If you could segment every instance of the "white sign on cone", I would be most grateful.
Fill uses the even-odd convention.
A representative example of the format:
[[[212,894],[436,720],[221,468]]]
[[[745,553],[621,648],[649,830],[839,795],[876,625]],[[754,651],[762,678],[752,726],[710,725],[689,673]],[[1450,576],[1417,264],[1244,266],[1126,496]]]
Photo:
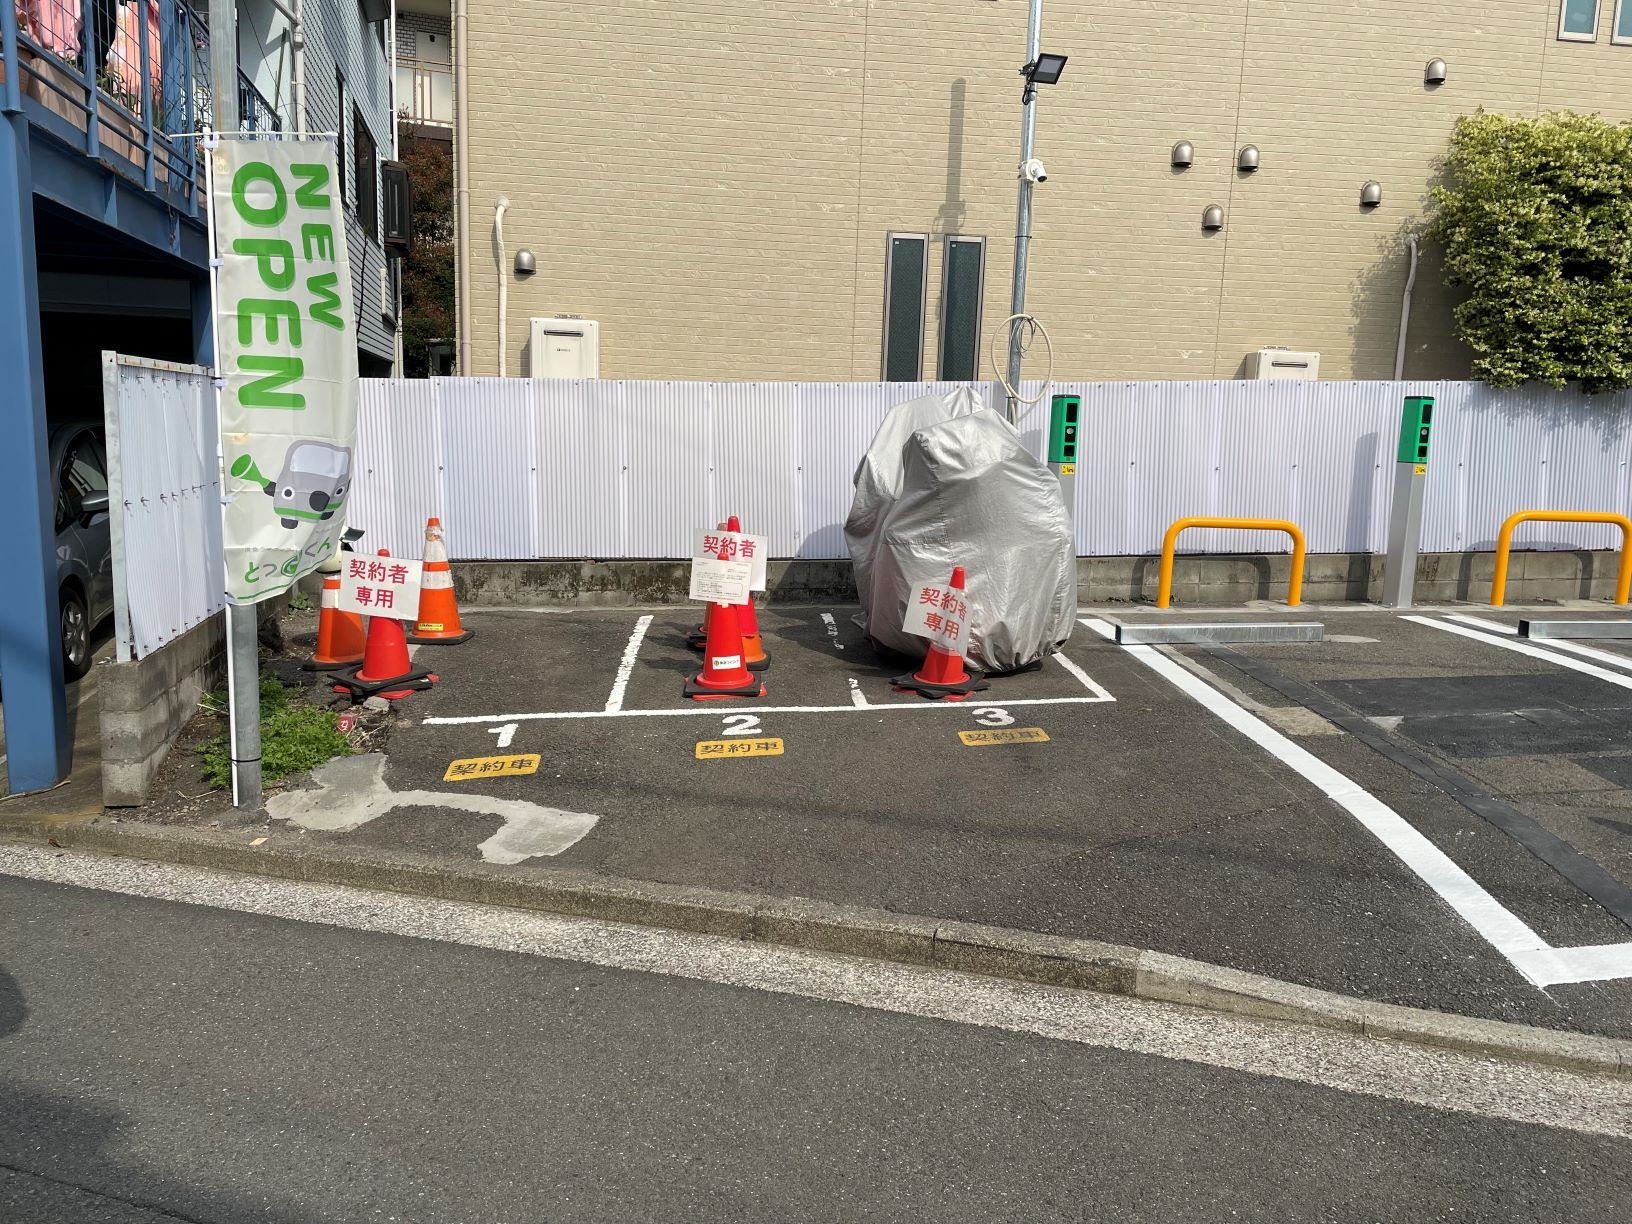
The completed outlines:
[[[227,600],[250,605],[280,593],[336,553],[352,478],[357,412],[357,342],[344,217],[333,143],[325,140],[270,141],[222,139],[210,154],[214,249],[219,262],[215,303],[222,453]]]
[[[338,605],[341,610],[368,616],[387,616],[401,620],[412,620],[417,617],[422,583],[422,565],[420,561],[381,556],[364,556],[350,555],[342,571]]]
[[[928,638],[961,657],[967,654],[967,624],[969,609],[964,591],[942,584],[920,586],[901,626],[905,632]]]
[[[719,558],[723,546],[727,553],[727,559],[745,561],[751,563],[750,591],[765,591],[767,587],[767,567],[768,545],[766,537],[718,530],[711,531],[699,530],[695,536],[693,558]]]
[[[751,586],[751,563],[747,561],[721,560],[715,557],[693,557],[690,586],[690,598],[698,601],[739,605],[749,600]]]

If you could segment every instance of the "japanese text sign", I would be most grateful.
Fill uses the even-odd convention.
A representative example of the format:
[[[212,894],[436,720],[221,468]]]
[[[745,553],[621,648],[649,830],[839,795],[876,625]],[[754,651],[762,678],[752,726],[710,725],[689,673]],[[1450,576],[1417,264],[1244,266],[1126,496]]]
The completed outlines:
[[[494,756],[456,760],[450,763],[444,775],[443,781],[461,781],[500,776],[535,774],[540,766],[541,758],[540,754],[522,754],[513,756]]]
[[[751,563],[744,560],[722,561],[715,557],[700,557],[692,558],[690,592],[689,597],[694,600],[739,605],[747,601],[751,588]]]
[[[381,615],[409,621],[417,617],[422,576],[422,562],[385,556],[366,556],[344,553],[338,606],[341,610],[366,615]]]
[[[902,627],[903,631],[931,639],[961,657],[967,653],[967,630],[969,607],[965,592],[941,585],[926,585],[918,588],[911,600]]]
[[[700,531],[696,532],[693,557],[718,558],[723,545],[727,553],[727,559],[745,561],[751,563],[750,591],[763,591],[767,589],[767,564],[768,545],[765,537],[717,530]]]
[[[758,756],[775,756],[784,754],[784,741],[780,738],[764,738],[762,739],[722,740],[699,741],[695,747],[695,759],[734,759]]]

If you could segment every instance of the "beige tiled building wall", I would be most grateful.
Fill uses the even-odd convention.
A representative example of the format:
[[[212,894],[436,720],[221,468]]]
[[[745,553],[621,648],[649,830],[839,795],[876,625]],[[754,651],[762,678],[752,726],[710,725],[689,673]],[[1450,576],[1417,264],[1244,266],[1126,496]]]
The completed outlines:
[[[507,196],[506,245],[535,252],[538,274],[508,283],[507,370],[525,374],[529,316],[571,314],[600,321],[603,378],[876,379],[881,374],[886,234],[930,233],[924,376],[936,375],[942,239],[951,233],[987,238],[982,349],[1008,312],[1027,0],[587,0],[469,0],[472,374],[497,373],[497,280],[492,224],[494,200]],[[1420,222],[1456,116],[1480,108],[1525,115],[1566,108],[1632,116],[1632,47],[1612,43],[1617,0],[1602,0],[1596,43],[1558,41],[1559,0],[1210,0],[1206,4],[1047,0],[1043,46],[1072,57],[1060,85],[1039,88],[1037,149],[1051,177],[1035,191],[1028,308],[1049,327],[1058,378],[1236,377],[1248,352],[1270,345],[1319,351],[1323,378],[1391,378],[1410,233]],[[1450,335],[1450,304],[1435,253],[1426,247],[1413,302],[1407,377],[1466,377],[1467,356]],[[1251,176],[1234,170],[1237,148],[1259,147],[1263,168]],[[1183,139],[1196,148],[1191,170],[1170,168],[1170,147]],[[1448,62],[1448,82],[1428,89],[1423,66],[1433,56]],[[1373,178],[1384,186],[1381,208],[1361,210],[1360,186]],[[1225,207],[1223,231],[1201,230],[1205,205]]]

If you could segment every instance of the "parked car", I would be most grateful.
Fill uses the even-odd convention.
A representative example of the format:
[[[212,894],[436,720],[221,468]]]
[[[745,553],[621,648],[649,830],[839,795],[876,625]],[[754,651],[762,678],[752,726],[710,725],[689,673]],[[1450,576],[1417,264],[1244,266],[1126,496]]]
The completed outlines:
[[[92,632],[113,610],[113,583],[108,481],[103,429],[99,425],[55,425],[50,432],[49,469],[56,484],[55,519],[60,638],[65,677],[73,681],[83,677],[92,667]]]

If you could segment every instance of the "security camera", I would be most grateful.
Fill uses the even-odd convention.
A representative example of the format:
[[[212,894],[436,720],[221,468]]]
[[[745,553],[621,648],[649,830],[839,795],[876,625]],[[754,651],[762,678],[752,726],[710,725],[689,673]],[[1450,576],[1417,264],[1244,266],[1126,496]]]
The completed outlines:
[[[1044,165],[1040,159],[1032,158],[1023,163],[1021,167],[1021,176],[1028,182],[1040,183],[1048,181],[1048,174]]]

